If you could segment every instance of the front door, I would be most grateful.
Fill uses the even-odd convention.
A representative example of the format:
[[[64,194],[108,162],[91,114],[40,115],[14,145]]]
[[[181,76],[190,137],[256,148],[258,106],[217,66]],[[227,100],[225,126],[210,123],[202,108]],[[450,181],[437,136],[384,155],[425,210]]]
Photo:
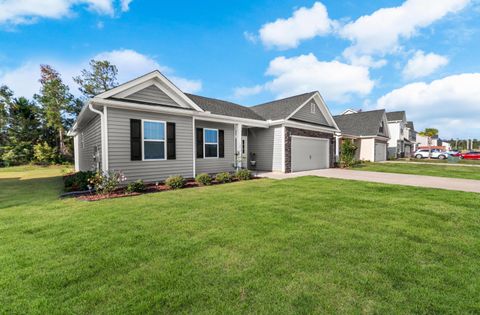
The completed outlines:
[[[242,150],[241,154],[242,160],[242,167],[244,168],[248,168],[248,137],[246,136],[242,136]]]

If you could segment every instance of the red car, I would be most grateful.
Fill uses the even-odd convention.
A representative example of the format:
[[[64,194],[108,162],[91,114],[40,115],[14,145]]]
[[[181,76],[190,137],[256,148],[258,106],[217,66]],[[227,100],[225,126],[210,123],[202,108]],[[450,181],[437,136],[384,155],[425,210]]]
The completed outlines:
[[[478,160],[480,160],[480,152],[478,151],[471,151],[473,152],[463,153],[462,153],[459,155],[460,159]]]

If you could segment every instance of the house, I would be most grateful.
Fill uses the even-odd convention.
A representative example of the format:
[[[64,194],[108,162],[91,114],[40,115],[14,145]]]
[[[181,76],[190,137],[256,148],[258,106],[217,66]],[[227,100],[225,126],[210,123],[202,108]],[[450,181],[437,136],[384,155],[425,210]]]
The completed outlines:
[[[415,130],[413,121],[407,121],[406,126],[404,130],[405,148],[405,157],[409,157],[413,156],[414,152],[417,150],[418,144],[416,140],[417,136],[417,132]]]
[[[332,167],[338,152],[338,136],[340,131],[319,92],[307,93],[251,107],[247,107],[221,100],[184,93],[157,70],[100,94],[89,100],[88,105],[83,108],[69,134],[74,137],[75,160],[75,170],[122,170],[129,180],[160,181],[172,175],[180,175],[189,179],[200,173],[215,173],[243,168],[252,168],[263,171],[291,172]]]
[[[416,137],[416,141],[420,147],[427,147],[429,146],[428,137],[426,136],[418,135],[417,133]],[[439,140],[438,136],[435,136],[431,138],[431,143],[430,145],[435,147],[439,147],[442,145],[441,140]]]
[[[389,139],[389,131],[387,126],[388,124],[385,112],[382,108],[381,110],[366,111],[358,112],[351,110],[346,111],[340,115],[334,117],[335,120],[342,133],[342,140],[347,139],[352,140],[357,147],[356,156],[356,160],[373,161],[385,161],[387,157],[387,143]]]
[[[405,111],[397,111],[393,112],[387,112],[386,114],[388,122],[388,126],[390,138],[388,142],[388,158],[402,158],[406,156],[406,145],[408,150],[412,150],[410,149],[412,144],[408,137],[405,133],[407,122],[406,115]]]

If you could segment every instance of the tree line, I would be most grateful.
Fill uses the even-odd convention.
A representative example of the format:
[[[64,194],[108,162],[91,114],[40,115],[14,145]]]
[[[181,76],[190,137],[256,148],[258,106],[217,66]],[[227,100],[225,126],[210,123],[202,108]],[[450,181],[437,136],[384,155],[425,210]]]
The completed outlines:
[[[71,92],[69,87],[62,79],[61,74],[49,65],[40,65],[40,90],[31,99],[24,96],[17,96],[7,85],[0,85],[0,166],[11,166],[32,163],[47,164],[71,162],[73,158],[73,140],[65,134],[72,126],[77,116],[88,99],[118,85],[117,78],[118,70],[116,66],[105,60],[91,60],[87,69],[83,69],[79,75],[73,78],[79,89],[81,96],[76,98]]]

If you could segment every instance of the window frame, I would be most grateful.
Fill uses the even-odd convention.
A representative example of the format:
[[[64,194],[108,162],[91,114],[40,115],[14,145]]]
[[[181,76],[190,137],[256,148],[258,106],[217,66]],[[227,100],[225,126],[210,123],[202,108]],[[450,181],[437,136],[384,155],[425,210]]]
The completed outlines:
[[[316,112],[316,107],[317,107],[315,102],[312,102],[310,105],[310,110],[311,114],[315,114]]]
[[[203,128],[203,158],[206,159],[219,159],[219,129],[211,128]],[[207,157],[206,154],[206,146],[207,144],[211,145],[215,144],[217,147],[217,153],[215,157]],[[208,142],[206,140],[206,130],[216,131],[217,139],[216,138],[216,143]]]
[[[142,161],[166,161],[167,159],[167,125],[166,121],[158,120],[141,119],[141,135],[142,143],[141,141],[142,147]],[[146,122],[161,123],[164,125],[164,140],[149,139],[145,140],[144,135],[144,123]],[[150,142],[164,142],[164,158],[162,159],[146,159],[145,156],[145,152],[144,145],[145,141]]]

